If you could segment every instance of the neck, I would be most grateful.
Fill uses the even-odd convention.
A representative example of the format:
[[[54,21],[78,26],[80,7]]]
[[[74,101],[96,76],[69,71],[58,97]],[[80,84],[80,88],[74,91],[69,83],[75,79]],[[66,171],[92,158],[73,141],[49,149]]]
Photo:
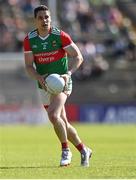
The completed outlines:
[[[49,29],[45,30],[47,29],[41,30],[38,29],[38,34],[42,37],[43,37],[47,36],[50,32],[50,27]]]

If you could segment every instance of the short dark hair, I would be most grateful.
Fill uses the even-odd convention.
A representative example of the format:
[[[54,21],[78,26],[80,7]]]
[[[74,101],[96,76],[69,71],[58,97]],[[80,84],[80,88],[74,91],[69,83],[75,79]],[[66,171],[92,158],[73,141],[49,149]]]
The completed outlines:
[[[44,11],[49,11],[48,7],[44,5],[40,5],[34,9],[34,17],[36,18],[38,12],[43,10]]]

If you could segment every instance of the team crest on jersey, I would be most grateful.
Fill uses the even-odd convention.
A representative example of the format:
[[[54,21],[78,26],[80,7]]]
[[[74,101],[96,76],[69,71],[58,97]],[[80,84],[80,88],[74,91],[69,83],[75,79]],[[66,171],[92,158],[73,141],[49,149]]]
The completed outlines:
[[[40,43],[43,45],[43,49],[46,49],[47,47],[48,42],[43,42],[45,43]]]
[[[52,43],[52,47],[56,47],[57,45],[56,41],[54,40]]]

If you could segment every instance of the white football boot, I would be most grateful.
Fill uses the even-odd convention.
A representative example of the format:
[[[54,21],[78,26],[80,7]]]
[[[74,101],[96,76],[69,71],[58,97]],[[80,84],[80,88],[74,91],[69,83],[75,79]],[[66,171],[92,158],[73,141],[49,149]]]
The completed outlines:
[[[88,167],[89,167],[89,161],[92,155],[92,150],[87,147],[85,147],[81,153],[81,166]]]
[[[72,156],[72,154],[70,150],[71,149],[63,149],[62,152],[60,164],[60,166],[66,166],[70,165]]]

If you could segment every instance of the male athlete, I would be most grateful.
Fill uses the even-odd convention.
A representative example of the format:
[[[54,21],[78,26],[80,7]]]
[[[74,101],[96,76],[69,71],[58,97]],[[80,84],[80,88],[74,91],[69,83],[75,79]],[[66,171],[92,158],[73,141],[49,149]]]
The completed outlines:
[[[62,153],[60,162],[60,166],[68,166],[71,162],[72,154],[68,145],[68,140],[78,149],[81,154],[81,166],[88,167],[89,165],[89,160],[92,154],[92,150],[85,146],[81,141],[75,129],[68,121],[66,116],[65,107],[65,103],[72,90],[71,74],[75,72],[81,64],[83,60],[82,56],[78,48],[75,44],[71,39],[69,35],[63,31],[51,26],[51,19],[50,12],[47,6],[41,5],[34,9],[34,13],[36,28],[28,34],[24,40],[24,49],[25,63],[26,69],[29,75],[33,78],[38,81],[40,94],[41,94],[44,107],[47,111],[49,119],[53,125],[55,132],[59,139],[61,144],[62,149]],[[66,83],[64,92],[62,92],[58,95],[54,95],[49,93],[46,88],[45,77],[53,73],[57,73],[61,75],[64,79]],[[68,69],[68,59],[67,55],[73,58],[73,63],[70,69]]]

